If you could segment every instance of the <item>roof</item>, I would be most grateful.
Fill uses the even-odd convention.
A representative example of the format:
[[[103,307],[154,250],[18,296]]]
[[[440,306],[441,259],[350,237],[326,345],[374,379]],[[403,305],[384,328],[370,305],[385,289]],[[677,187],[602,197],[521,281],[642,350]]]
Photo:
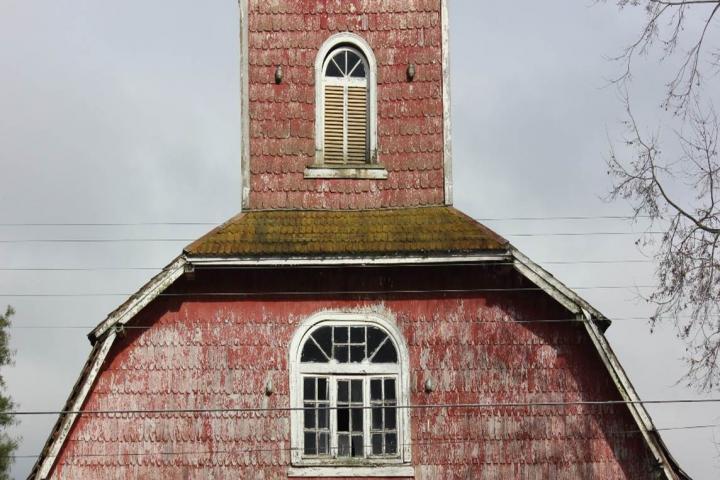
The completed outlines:
[[[189,257],[215,257],[344,256],[389,256],[472,253],[507,250],[509,242],[473,219],[451,207],[443,206],[424,207],[349,211],[307,210],[251,211],[240,214],[207,234],[187,247],[184,253]]]

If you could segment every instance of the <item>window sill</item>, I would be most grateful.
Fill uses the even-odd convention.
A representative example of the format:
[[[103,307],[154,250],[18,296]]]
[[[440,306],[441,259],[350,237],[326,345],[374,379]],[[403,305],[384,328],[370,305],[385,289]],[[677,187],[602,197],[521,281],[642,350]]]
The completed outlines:
[[[288,470],[288,478],[303,477],[391,477],[414,478],[415,475],[413,466],[386,466],[342,467],[310,466],[306,467],[293,467]]]
[[[374,179],[383,180],[388,178],[388,171],[383,167],[375,165],[367,165],[369,166],[351,167],[341,167],[313,166],[307,167],[304,172],[304,178],[309,179]]]

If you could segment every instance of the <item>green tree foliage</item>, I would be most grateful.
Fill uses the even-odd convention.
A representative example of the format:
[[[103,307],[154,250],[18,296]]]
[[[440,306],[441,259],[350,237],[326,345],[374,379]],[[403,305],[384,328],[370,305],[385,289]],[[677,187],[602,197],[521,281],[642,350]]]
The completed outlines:
[[[12,455],[18,445],[18,440],[10,436],[7,431],[16,421],[14,416],[6,413],[0,413],[0,480],[6,480],[11,478],[9,473],[12,462]],[[5,313],[0,315],[0,367],[13,364],[13,356],[14,352],[10,349],[9,342],[9,333],[10,319],[15,312],[12,307],[8,306]],[[14,409],[15,405],[6,391],[6,383],[4,377],[0,373],[0,412],[6,412]]]

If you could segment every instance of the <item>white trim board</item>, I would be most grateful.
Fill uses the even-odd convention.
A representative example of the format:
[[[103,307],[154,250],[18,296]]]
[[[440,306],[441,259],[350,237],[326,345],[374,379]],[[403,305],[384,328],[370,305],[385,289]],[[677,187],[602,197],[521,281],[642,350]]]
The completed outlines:
[[[415,474],[413,466],[386,466],[384,467],[293,467],[288,470],[288,478],[301,477],[410,477],[414,478]]]
[[[443,113],[444,175],[444,199],[446,205],[453,205],[453,200],[452,155],[452,129],[451,106],[450,79],[450,60],[448,0],[442,0],[441,9],[442,47],[442,71]]]

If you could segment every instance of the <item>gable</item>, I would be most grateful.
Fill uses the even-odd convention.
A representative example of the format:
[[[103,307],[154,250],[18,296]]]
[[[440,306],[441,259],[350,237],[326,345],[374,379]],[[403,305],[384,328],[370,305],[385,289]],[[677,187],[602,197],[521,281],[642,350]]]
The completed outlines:
[[[390,249],[357,250],[356,258],[365,262],[376,260],[384,273],[358,266],[350,278],[343,271],[353,258],[338,259],[336,249],[304,257],[302,265],[280,267],[283,257],[263,245],[296,233],[280,221],[277,233],[247,228],[240,216],[226,225],[241,225],[240,231],[216,229],[200,245],[219,234],[222,241],[206,243],[214,248],[231,248],[224,257],[205,264],[206,256],[193,256],[193,246],[103,322],[91,335],[96,347],[65,409],[73,411],[118,406],[155,409],[224,405],[235,397],[237,406],[282,405],[287,394],[287,342],[299,320],[321,308],[340,311],[380,310],[395,318],[411,348],[413,403],[423,402],[422,384],[429,373],[435,379],[440,403],[505,402],[511,399],[536,401],[541,398],[611,399],[627,403],[605,408],[563,407],[561,416],[551,416],[552,406],[526,424],[510,410],[493,421],[508,431],[538,431],[515,446],[521,451],[535,452],[541,443],[551,464],[564,452],[561,463],[577,475],[611,475],[640,468],[616,452],[633,452],[646,463],[649,458],[663,466],[667,478],[686,478],[673,462],[601,331],[609,323],[591,306],[486,228],[449,210],[438,215],[458,221],[477,250],[470,249],[449,235],[451,247],[423,255],[388,256]],[[175,428],[158,430],[158,423],[142,416],[142,428],[112,432],[121,425],[111,417],[93,424],[92,417],[62,415],[33,473],[37,479],[52,471],[59,458],[75,473],[91,465],[134,467],[136,473],[157,465],[175,468],[177,461],[137,458],[127,465],[94,457],[100,439],[123,443],[125,453],[152,441],[155,449],[170,448],[166,442],[198,450],[238,450],[243,442],[249,442],[253,450],[267,450],[266,440],[242,436],[232,445],[224,444],[238,432],[227,430],[227,418],[177,420]],[[287,471],[287,457],[261,456],[268,461],[237,454],[234,459],[218,456],[183,466],[199,475],[221,476],[224,469],[265,468],[269,471]],[[472,462],[497,462],[511,438],[491,438],[464,430],[463,440],[498,446],[498,452]],[[325,217],[285,211],[302,233],[328,229]],[[568,436],[566,445],[552,435],[553,425],[566,424],[569,418],[574,426],[593,425],[590,437]],[[441,471],[444,459],[422,450],[415,465],[428,476]],[[368,219],[346,222],[358,238],[371,238],[375,227],[382,224],[373,213]],[[462,416],[442,416],[443,428],[417,432],[433,443],[451,440],[437,434],[441,430],[452,430]],[[274,432],[274,444],[283,439],[282,412],[271,414],[272,422],[259,423]],[[526,324],[515,320],[542,318],[577,318],[579,322]],[[476,454],[464,446],[451,463],[457,468],[473,469],[461,461]],[[614,444],[609,432],[633,430],[633,435]],[[223,268],[238,260],[257,262],[251,269]],[[330,291],[364,288],[362,299]],[[313,295],[286,299],[281,292],[305,290]],[[269,377],[276,392],[268,399],[262,392]],[[192,439],[189,445],[176,438],[185,428]],[[471,424],[488,420],[485,414],[475,412]],[[178,393],[183,402],[155,398]],[[237,418],[254,423],[256,417],[239,413]],[[519,453],[512,461],[533,465]],[[233,251],[245,241],[259,245]],[[150,328],[122,330],[125,324]],[[419,412],[412,422],[426,424]],[[272,302],[265,301],[274,288],[276,293]],[[543,365],[538,371],[522,365]],[[525,291],[503,293],[509,287]],[[385,213],[401,217],[410,213]],[[215,256],[224,250],[210,250]],[[197,470],[202,464],[211,470]]]

